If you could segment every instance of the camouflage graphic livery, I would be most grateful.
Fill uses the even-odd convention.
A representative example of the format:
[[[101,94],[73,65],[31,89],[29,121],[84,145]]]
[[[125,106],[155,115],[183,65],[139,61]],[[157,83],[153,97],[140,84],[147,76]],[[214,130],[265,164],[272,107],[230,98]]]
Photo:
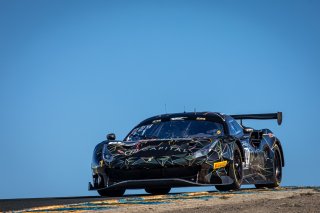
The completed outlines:
[[[236,190],[243,184],[255,184],[257,188],[264,187],[272,188],[279,186],[282,176],[282,168],[284,164],[284,158],[281,143],[269,129],[256,130],[242,125],[242,119],[277,119],[279,126],[282,121],[282,113],[235,115],[230,116],[222,113],[202,112],[198,113],[182,113],[168,114],[152,117],[143,121],[130,131],[123,141],[116,140],[114,134],[109,134],[106,141],[99,143],[94,149],[92,165],[93,183],[89,183],[89,190],[97,190],[101,196],[122,196],[126,189],[144,188],[148,193],[157,194],[167,194],[172,187],[214,185],[219,191]],[[240,124],[235,120],[241,120]]]

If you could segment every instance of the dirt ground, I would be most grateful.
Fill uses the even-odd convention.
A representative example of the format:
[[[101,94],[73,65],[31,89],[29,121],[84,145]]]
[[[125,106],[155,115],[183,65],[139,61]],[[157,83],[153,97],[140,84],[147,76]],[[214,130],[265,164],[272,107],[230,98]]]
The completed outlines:
[[[292,213],[299,212],[320,212],[320,192],[318,188],[311,188],[287,189],[282,188],[278,190],[261,190],[257,191],[253,190],[243,191],[239,193],[232,194],[228,193],[222,194],[218,192],[210,192],[208,193],[214,197],[205,199],[178,199],[171,203],[158,205],[123,206],[117,209],[107,211],[109,212],[152,212],[156,213],[160,212],[179,213],[189,213],[228,212],[234,213],[245,212],[252,212],[256,213],[265,212],[288,212]]]
[[[256,212],[254,213],[277,212],[299,213],[302,212],[320,212],[320,193],[310,193],[300,193],[296,195],[284,198],[278,199],[262,199],[254,200],[250,201],[250,200],[239,203],[236,202],[232,204],[224,204],[207,206],[191,208],[186,208],[169,211],[167,212],[174,213],[189,213],[187,212],[197,213],[220,212],[237,213],[241,212],[246,213]]]
[[[19,209],[19,212],[96,212],[119,213],[139,213],[144,212],[161,213],[165,212],[174,213],[185,213],[232,212],[230,213],[249,212],[259,213],[262,212],[288,212],[292,213],[299,212],[320,212],[320,187],[281,187],[274,189],[242,189],[238,191],[228,192],[209,191],[201,192],[173,193],[166,195],[135,195],[116,198],[72,198],[77,200],[69,204],[56,202],[60,199],[46,199],[46,206],[36,202],[34,205],[39,207]],[[5,211],[10,211],[9,206],[6,209]],[[14,199],[12,205],[15,206]],[[51,201],[51,205],[47,204]]]

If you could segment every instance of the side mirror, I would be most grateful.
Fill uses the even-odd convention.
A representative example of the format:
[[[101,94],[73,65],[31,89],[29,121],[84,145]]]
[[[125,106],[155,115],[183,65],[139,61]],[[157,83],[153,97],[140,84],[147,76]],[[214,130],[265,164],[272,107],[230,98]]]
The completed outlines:
[[[254,129],[249,127],[245,127],[243,130],[243,132],[247,134],[253,132]]]
[[[109,140],[115,140],[116,139],[116,135],[114,133],[110,133],[106,135],[108,136],[106,138]]]

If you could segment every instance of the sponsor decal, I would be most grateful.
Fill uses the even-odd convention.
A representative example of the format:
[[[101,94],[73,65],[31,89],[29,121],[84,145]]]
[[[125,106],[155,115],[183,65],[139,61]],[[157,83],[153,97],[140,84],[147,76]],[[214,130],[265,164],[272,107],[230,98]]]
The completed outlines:
[[[118,153],[123,154],[124,154],[124,151],[120,150],[117,150]]]
[[[150,146],[139,149],[134,149],[125,151],[124,153],[126,156],[134,154],[138,152],[153,151],[171,151],[183,153],[187,153],[188,152],[187,149],[184,149],[177,146],[159,146],[157,147],[153,146]]]
[[[227,164],[229,162],[225,161],[220,161],[222,162],[215,162],[214,164],[214,168],[215,170],[220,168],[224,168]]]
[[[171,120],[183,120],[187,118],[188,117],[175,117],[173,118],[169,119]]]

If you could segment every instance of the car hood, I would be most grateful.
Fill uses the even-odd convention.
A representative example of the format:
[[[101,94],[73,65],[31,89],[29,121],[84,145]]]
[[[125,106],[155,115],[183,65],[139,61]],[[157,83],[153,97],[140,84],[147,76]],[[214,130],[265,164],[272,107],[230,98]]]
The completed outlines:
[[[106,144],[104,148],[104,153],[110,156],[116,157],[114,156],[138,157],[156,157],[178,155],[188,155],[194,153],[203,148],[213,143],[218,138],[173,138],[171,139],[153,139],[134,141],[130,142],[122,141],[112,141]]]

